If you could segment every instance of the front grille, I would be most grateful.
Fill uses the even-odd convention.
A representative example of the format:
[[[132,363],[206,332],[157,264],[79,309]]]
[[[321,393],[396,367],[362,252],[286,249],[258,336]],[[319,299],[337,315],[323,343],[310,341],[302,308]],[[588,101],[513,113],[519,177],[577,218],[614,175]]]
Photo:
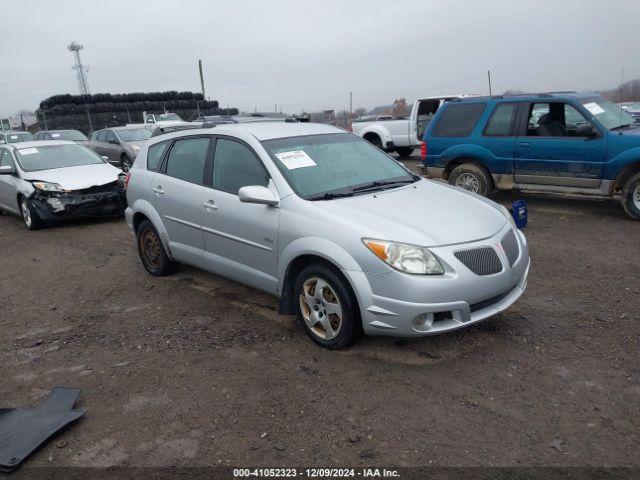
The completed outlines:
[[[454,252],[455,257],[471,270],[474,273],[481,276],[499,273],[502,269],[502,264],[495,250],[490,247],[483,247],[479,248]]]
[[[513,266],[519,255],[519,245],[517,239],[513,230],[511,230],[501,239],[501,244],[509,261],[509,265]]]

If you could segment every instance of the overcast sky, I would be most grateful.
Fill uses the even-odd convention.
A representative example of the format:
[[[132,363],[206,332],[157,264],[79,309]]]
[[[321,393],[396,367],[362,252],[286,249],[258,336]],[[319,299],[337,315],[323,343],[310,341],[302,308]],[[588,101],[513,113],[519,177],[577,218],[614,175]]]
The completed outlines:
[[[225,106],[272,111],[275,104],[286,112],[348,108],[349,91],[354,91],[354,108],[391,103],[395,97],[413,98],[449,93],[487,93],[486,70],[492,70],[494,93],[515,88],[526,90],[606,89],[618,85],[623,64],[626,79],[640,78],[640,0],[320,0],[98,1],[0,0],[2,15],[2,60],[0,64],[0,115],[14,114],[22,109],[35,109],[42,99],[58,93],[78,94],[72,55],[66,47],[73,40],[83,44],[82,59],[90,68],[88,79],[91,93],[110,93],[200,90],[196,60],[203,59],[207,96]]]

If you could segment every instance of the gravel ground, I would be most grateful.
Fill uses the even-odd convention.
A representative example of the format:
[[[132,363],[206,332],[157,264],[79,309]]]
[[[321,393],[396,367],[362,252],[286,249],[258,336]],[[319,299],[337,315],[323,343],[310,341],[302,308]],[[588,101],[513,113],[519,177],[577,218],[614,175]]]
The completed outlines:
[[[153,279],[141,268],[132,237],[123,221],[78,222],[28,233],[16,217],[0,216],[0,240],[2,244],[0,332],[0,399],[3,407],[35,405],[55,384],[82,388],[79,405],[88,409],[85,418],[48,444],[27,461],[29,466],[189,466],[230,465],[235,466],[338,465],[446,466],[640,466],[640,315],[640,224],[628,220],[615,202],[523,195],[531,208],[527,233],[533,261],[526,295],[504,314],[466,330],[441,336],[414,340],[367,338],[349,350],[334,352],[315,347],[291,317],[278,316],[275,298],[190,267],[182,267],[174,276]],[[501,193],[494,198],[507,206],[519,196]],[[426,206],[410,205],[418,216]]]

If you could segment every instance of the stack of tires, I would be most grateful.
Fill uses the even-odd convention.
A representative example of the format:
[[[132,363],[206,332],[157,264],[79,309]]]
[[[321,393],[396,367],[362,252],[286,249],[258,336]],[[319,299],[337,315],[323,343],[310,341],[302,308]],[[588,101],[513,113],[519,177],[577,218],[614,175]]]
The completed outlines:
[[[162,113],[166,111],[178,114],[182,118],[189,121],[199,110],[202,115],[234,115],[238,113],[237,108],[220,109],[218,101],[205,101],[201,93],[169,91],[165,92],[114,94],[72,95],[55,95],[42,101],[39,108],[36,112],[40,129],[75,129],[86,133],[108,127],[119,126],[129,123],[143,123],[143,112],[154,113]]]

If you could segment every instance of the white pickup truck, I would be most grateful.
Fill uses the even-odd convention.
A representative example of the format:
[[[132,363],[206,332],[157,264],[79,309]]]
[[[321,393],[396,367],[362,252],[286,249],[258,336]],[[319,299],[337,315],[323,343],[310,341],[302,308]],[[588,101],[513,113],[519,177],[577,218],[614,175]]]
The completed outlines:
[[[456,95],[432,97],[416,100],[412,108],[410,118],[369,121],[354,121],[352,128],[354,133],[382,149],[390,152],[395,151],[402,157],[410,156],[415,148],[419,146],[426,129],[434,115],[443,103],[455,98],[462,98],[470,96],[477,96],[477,94],[469,95]]]

